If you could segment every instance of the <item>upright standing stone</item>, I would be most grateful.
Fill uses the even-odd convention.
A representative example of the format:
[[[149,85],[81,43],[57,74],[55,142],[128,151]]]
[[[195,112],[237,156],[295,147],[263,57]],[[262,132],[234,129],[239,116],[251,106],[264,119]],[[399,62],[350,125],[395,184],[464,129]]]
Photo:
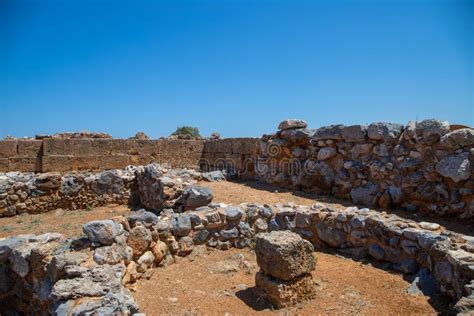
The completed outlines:
[[[311,272],[315,270],[316,261],[313,255],[314,248],[310,242],[303,239],[297,234],[287,231],[274,231],[270,233],[257,235],[256,246],[255,250],[257,258],[257,262],[261,269],[256,275],[256,285],[261,291],[264,297],[273,305],[277,308],[282,308],[290,306],[311,298],[315,296],[315,284],[312,278]]]

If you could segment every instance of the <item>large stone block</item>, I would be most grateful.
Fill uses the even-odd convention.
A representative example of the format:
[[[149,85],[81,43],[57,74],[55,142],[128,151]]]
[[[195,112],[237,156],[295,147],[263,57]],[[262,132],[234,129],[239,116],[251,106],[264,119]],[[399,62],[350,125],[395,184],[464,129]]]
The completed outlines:
[[[92,144],[93,140],[91,139],[75,139],[73,143],[75,156],[79,157],[80,156],[92,156],[96,155],[95,151],[93,149]]]
[[[62,155],[74,155],[74,140],[72,139],[50,138],[48,138],[43,140],[43,153],[45,156]]]
[[[100,168],[103,169],[120,169],[124,168],[128,165],[130,164],[129,156],[127,155],[115,154],[117,155],[108,155],[100,157]]]
[[[314,247],[309,241],[303,239],[297,234],[287,231],[274,231],[270,233],[257,235],[255,251],[258,264],[264,273],[279,279],[288,281],[305,274],[311,273],[315,269],[316,261],[313,255]]]
[[[232,140],[230,139],[223,139],[217,141],[217,151],[220,153],[231,153],[232,151]]]
[[[0,141],[0,158],[6,158],[13,157],[17,156],[17,141],[11,140],[7,140],[3,141]]]
[[[41,161],[41,157],[14,157],[9,159],[9,170],[12,171],[33,172],[38,172],[42,171]]]
[[[19,156],[28,157],[36,157],[40,155],[41,155],[41,150],[43,141],[41,140],[20,140],[22,141],[18,141],[18,154]]]
[[[44,172],[55,171],[68,171],[77,169],[76,164],[76,160],[74,156],[72,155],[52,155],[50,156],[43,156],[42,159],[42,171]]]
[[[276,308],[283,308],[291,306],[308,299],[314,298],[316,291],[316,287],[311,275],[304,275],[291,281],[284,281],[273,278],[260,272],[256,273],[256,286],[261,290],[264,297],[266,299]]]
[[[9,167],[9,159],[7,158],[0,158],[0,172],[8,172],[10,170]]]

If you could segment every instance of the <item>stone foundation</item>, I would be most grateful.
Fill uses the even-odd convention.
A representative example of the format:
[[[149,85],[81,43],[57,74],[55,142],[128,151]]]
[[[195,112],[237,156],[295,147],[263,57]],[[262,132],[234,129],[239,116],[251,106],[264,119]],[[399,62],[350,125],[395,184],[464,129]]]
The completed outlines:
[[[371,210],[352,207],[341,209],[328,208],[321,205],[310,207],[289,204],[273,206],[246,204],[231,207],[220,204],[212,204],[195,210],[177,214],[167,211],[158,216],[146,211],[135,212],[127,218],[119,217],[106,221],[92,222],[84,226],[85,238],[68,241],[56,233],[39,236],[21,236],[0,240],[0,278],[1,282],[0,305],[3,309],[2,314],[15,309],[28,311],[35,306],[42,311],[100,311],[121,310],[125,314],[131,314],[138,310],[126,288],[147,274],[149,269],[173,262],[173,256],[187,256],[197,244],[224,250],[233,247],[241,248],[250,246],[256,233],[280,230],[291,230],[311,242],[315,248],[329,247],[360,256],[369,256],[391,268],[406,274],[414,274],[422,267],[427,269],[436,280],[440,291],[452,299],[453,304],[459,301],[458,307],[465,309],[472,300],[472,286],[474,278],[474,238],[458,234],[431,223],[419,223]],[[261,286],[272,284],[284,298],[287,289],[292,288],[289,284],[259,277]],[[298,280],[301,293],[310,293],[306,290],[309,280]],[[289,296],[289,303],[294,299]]]

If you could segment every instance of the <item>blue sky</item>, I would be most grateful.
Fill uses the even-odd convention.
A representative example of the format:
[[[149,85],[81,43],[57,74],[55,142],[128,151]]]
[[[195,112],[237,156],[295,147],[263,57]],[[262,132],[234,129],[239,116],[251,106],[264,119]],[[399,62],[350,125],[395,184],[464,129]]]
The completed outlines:
[[[437,117],[455,123],[474,125],[474,1],[445,0],[441,1],[336,1],[109,1],[40,1],[2,0],[0,7],[0,137],[7,135],[22,136],[63,131],[105,131],[116,137],[128,137],[141,130],[154,138],[168,135],[179,125],[196,125],[205,136],[216,130],[226,137],[253,136],[274,132],[279,121],[285,118],[304,118],[313,128],[334,123],[354,124],[387,121],[405,123],[409,120]]]

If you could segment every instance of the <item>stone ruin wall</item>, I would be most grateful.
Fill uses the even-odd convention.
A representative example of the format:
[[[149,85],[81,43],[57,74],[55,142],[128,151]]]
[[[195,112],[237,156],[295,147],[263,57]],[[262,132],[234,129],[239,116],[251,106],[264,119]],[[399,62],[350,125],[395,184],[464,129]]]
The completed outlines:
[[[405,126],[391,123],[375,123],[368,125],[332,125],[313,130],[308,129],[303,121],[289,120],[286,126],[281,124],[279,132],[262,138],[262,146],[256,168],[260,179],[272,184],[295,190],[311,191],[350,200],[356,204],[387,209],[393,207],[402,207],[411,212],[421,212],[436,216],[450,216],[462,219],[474,218],[474,128],[462,128],[454,130],[446,121],[427,120],[416,123],[412,122]]]
[[[349,200],[359,205],[388,209],[401,207],[411,212],[421,212],[436,216],[457,217],[461,219],[474,219],[474,130],[470,128],[453,129],[446,121],[428,120],[417,123],[410,122],[407,126],[389,123],[374,123],[367,126],[359,125],[348,126],[334,125],[312,130],[308,129],[303,121],[290,121],[273,135],[266,135],[261,138],[235,138],[215,140],[155,140],[113,139],[57,139],[0,141],[0,171],[62,172],[57,178],[72,170],[77,170],[82,178],[89,179],[86,170],[122,169],[129,165],[142,165],[152,162],[164,163],[174,167],[198,168],[203,171],[226,170],[230,177],[259,180],[289,189],[315,192]],[[5,212],[5,208],[16,204],[28,198],[20,187],[26,187],[20,183],[15,188],[13,183],[0,188],[0,214]],[[106,204],[100,193],[91,189],[88,196],[93,206]],[[126,201],[129,195],[126,191],[123,197],[114,197],[115,200]],[[43,202],[50,203],[43,193]],[[101,177],[97,171],[94,177]],[[14,213],[12,207],[7,213]],[[94,200],[103,201],[97,204]]]
[[[35,314],[80,315],[86,313],[109,314],[118,313],[127,315],[139,312],[139,308],[127,290],[135,281],[146,277],[150,269],[173,263],[175,256],[188,256],[199,244],[225,250],[233,247],[242,248],[251,246],[256,233],[283,230],[293,231],[312,243],[316,249],[335,248],[353,257],[363,258],[367,255],[387,268],[410,274],[423,270],[423,274],[435,279],[439,290],[450,297],[457,312],[468,311],[474,299],[474,238],[449,231],[433,223],[420,223],[372,210],[353,207],[338,209],[317,205],[312,207],[289,204],[272,206],[256,204],[244,204],[233,206],[210,204],[191,211],[176,213],[170,210],[157,215],[143,210],[135,212],[126,218],[121,216],[107,220],[90,222],[84,225],[84,237],[73,240],[66,240],[61,235],[52,233],[39,236],[21,235],[0,241],[0,313],[12,311]]]

